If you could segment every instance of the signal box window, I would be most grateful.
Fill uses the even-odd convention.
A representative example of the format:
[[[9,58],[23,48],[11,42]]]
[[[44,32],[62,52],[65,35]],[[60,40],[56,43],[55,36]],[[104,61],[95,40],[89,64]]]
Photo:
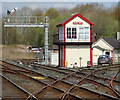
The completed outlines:
[[[67,38],[70,39],[76,39],[77,37],[77,29],[75,28],[67,28]]]
[[[88,27],[83,27],[79,28],[79,35],[78,40],[89,41],[90,39],[90,28]]]
[[[67,38],[70,39],[71,39],[71,28],[67,28]]]
[[[72,38],[76,39],[77,38],[76,33],[76,28],[72,28]]]

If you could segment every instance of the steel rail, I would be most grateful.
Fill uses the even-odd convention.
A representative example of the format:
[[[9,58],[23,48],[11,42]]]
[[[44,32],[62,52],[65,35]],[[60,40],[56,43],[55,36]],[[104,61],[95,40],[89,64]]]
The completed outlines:
[[[18,66],[20,67],[18,68],[28,69],[33,71],[33,69],[25,67]],[[61,71],[60,73],[59,70],[54,71],[57,72],[59,72],[61,75],[62,73],[66,75],[67,73]],[[3,61],[3,62],[17,67],[19,67],[15,65],[7,62]],[[45,69],[45,68],[44,67],[44,69]],[[47,68],[47,70],[48,70],[48,69]]]
[[[110,78],[106,78],[102,77],[99,76],[99,77],[95,75],[92,76],[97,79],[103,80],[109,83],[111,80]],[[120,84],[120,82],[116,80],[112,80],[115,82],[113,83]]]
[[[22,73],[18,71],[11,69],[7,70],[2,70],[4,71],[12,73],[21,75],[32,80],[42,84],[47,85],[47,84],[41,81],[29,76]],[[38,73],[38,75],[39,75],[39,74]]]
[[[119,98],[107,94],[96,92],[86,88],[80,86],[76,86],[70,90],[69,93],[72,93],[74,95],[76,94],[74,93],[76,91],[77,94],[76,95],[78,95],[79,93],[81,94],[82,93],[82,95],[79,95],[80,97],[82,97],[82,98],[86,98],[86,99],[88,98],[88,99],[93,98],[93,99],[100,99],[100,98],[103,98],[104,99],[105,98],[105,100],[119,100]],[[82,91],[79,92],[79,91],[78,92],[76,88],[78,88],[78,89],[82,89]],[[90,94],[87,95],[87,92],[89,92]],[[90,96],[96,96],[96,97],[94,97],[94,98]],[[83,93],[85,91],[85,94]],[[64,98],[61,99],[64,100]],[[96,98],[96,97],[98,97]],[[84,95],[84,96],[83,95]]]
[[[120,71],[119,71],[111,78],[110,85],[113,86],[113,82],[118,75],[119,73],[120,75]]]
[[[113,90],[113,92],[114,90],[120,99],[120,94],[118,92],[114,87],[114,82],[115,78],[119,75],[117,74],[120,74],[120,71],[118,71],[112,78],[109,84]]]
[[[28,100],[32,99],[30,98],[35,98],[37,99],[34,100],[38,100],[39,99],[35,97],[37,96],[34,96],[34,94],[33,92],[32,94],[28,96],[29,97],[25,99]],[[43,88],[47,86],[46,85],[47,85],[49,85],[39,80],[37,80],[31,77],[27,77],[32,79],[35,81],[38,81],[40,83],[45,84],[45,85]],[[26,78],[27,76],[20,73],[19,74],[25,76]],[[17,72],[13,72],[16,73],[18,74],[19,73]],[[18,86],[18,85],[17,84],[17,86]]]
[[[61,79],[57,79],[60,81]],[[57,82],[56,80],[54,83]],[[65,78],[64,76],[63,78]],[[75,71],[75,73],[76,73],[76,72]],[[69,76],[68,75],[68,77],[69,77]],[[62,80],[62,81],[63,81],[64,80]]]
[[[32,97],[33,99],[37,100],[37,98],[36,98],[30,93],[26,90],[19,86],[17,84],[10,80],[6,77],[2,75],[0,75],[2,77],[10,83],[14,85],[16,87],[27,95]]]
[[[63,77],[59,79],[58,79],[51,84],[51,85],[49,83],[45,88],[41,89],[38,91],[32,94],[36,95],[35,96],[39,94],[42,90],[48,87],[48,86],[53,86],[53,84],[54,84],[59,81],[65,78],[70,76],[71,75],[75,73],[76,72],[72,73]]]
[[[94,68],[99,69],[100,68],[101,70],[101,66],[103,68],[114,68],[114,66],[118,66],[116,67],[120,66],[119,64],[114,64],[116,65],[111,65],[99,66],[95,67],[97,66],[93,66]]]
[[[86,79],[87,82],[92,83],[96,85],[101,86],[107,89],[108,92],[110,89],[110,92],[115,92],[113,91],[112,90],[112,89],[106,85],[100,83],[90,79]],[[106,95],[108,94],[101,94],[105,96],[107,95],[107,97],[111,97],[110,96],[113,98],[117,98],[116,99],[118,98],[114,96],[111,96],[111,94]],[[92,89],[88,90],[88,91],[93,92],[98,94],[101,95],[99,92],[96,92],[92,90],[92,91],[90,90]],[[73,86],[77,87],[80,87],[81,84],[76,84]],[[81,83],[84,84],[84,83],[85,82]],[[70,84],[69,82],[68,84]],[[69,93],[69,92],[68,91],[68,93]]]
[[[85,74],[85,73],[84,72],[84,74]]]
[[[56,80],[53,84],[56,82],[57,82]],[[88,80],[88,79],[87,78],[87,80]],[[95,83],[95,82],[94,81],[94,83]]]
[[[89,74],[84,77],[76,84],[74,85],[69,89],[61,96],[61,99],[64,100],[65,96],[75,87],[75,85],[77,85],[82,82],[88,77],[92,75],[90,74],[93,74],[93,72]],[[94,72],[95,72],[95,71],[94,70]]]
[[[101,83],[95,81],[90,79],[86,79],[87,81],[88,82],[101,87],[105,88],[106,91],[109,95],[113,95],[114,97],[118,97],[118,94],[114,91],[113,90],[111,87]]]
[[[64,72],[60,70],[49,67],[43,66],[42,65],[40,66],[33,65],[36,67],[45,69],[54,71],[65,74],[65,75],[69,73],[68,72]]]
[[[108,92],[109,90],[111,91],[109,92],[114,92],[111,90],[112,89],[107,86],[98,82],[94,81],[95,80],[86,79],[86,81],[93,84],[98,86],[102,86],[103,88],[107,89]],[[77,87],[78,87],[82,84],[76,84],[78,85],[74,85]],[[67,84],[71,85],[72,88],[73,84],[67,83]],[[81,83],[84,84],[84,83],[85,82]],[[116,96],[115,94],[114,97]],[[112,95],[110,93],[109,94]],[[62,81],[61,80],[61,82],[62,82]],[[64,82],[64,81],[63,80],[63,82]],[[54,83],[54,85],[55,85],[55,84]],[[56,85],[56,87],[57,87],[57,86]],[[93,91],[93,90],[92,89],[92,91]],[[94,92],[95,92],[95,91],[94,90]],[[114,94],[115,93],[113,93],[113,94]],[[100,95],[100,94],[99,93],[99,95]]]
[[[56,78],[51,77],[51,78],[56,79]],[[15,71],[16,71],[16,70],[15,69]],[[40,73],[40,75],[41,75],[41,74]],[[42,75],[43,75],[43,74],[42,73]]]
[[[74,73],[70,73],[70,74],[63,77],[59,79],[58,79],[52,83],[52,84],[45,87],[44,87],[38,91],[34,93],[35,96],[39,94],[45,89],[49,86],[53,87],[53,88],[59,89],[55,87],[54,86],[54,84],[59,81],[63,81],[63,82],[69,84],[67,83],[72,84],[68,82],[66,82],[62,80],[74,74],[75,73],[77,72],[72,72]],[[66,92],[64,90],[60,89],[59,90]],[[76,98],[78,98],[77,96]]]
[[[38,81],[46,85],[48,84],[44,82],[33,78],[33,77],[30,76],[32,75],[28,75],[24,74],[27,72],[25,71],[26,72],[22,71],[23,72],[20,71],[8,68],[9,69],[5,69],[2,71],[14,72],[15,73],[16,72],[24,76],[31,78],[33,80]],[[50,76],[47,76],[47,77],[43,74],[37,73],[33,71],[32,72],[28,70],[29,73],[26,74],[32,74],[44,77],[47,79],[45,80],[52,80],[50,79],[55,80],[57,79]]]
[[[11,70],[14,72],[15,71],[15,72],[20,74],[20,72],[17,71],[17,72],[14,70],[13,69],[10,69],[6,71],[10,71],[11,72]],[[55,87],[52,87],[55,88],[56,90],[61,90]],[[28,97],[28,99],[31,98],[31,96]],[[29,77],[30,79],[31,77]],[[37,80],[38,82],[39,80]],[[40,82],[42,82],[40,81]],[[26,76],[26,75],[25,75]],[[34,80],[35,80],[35,79]],[[48,85],[49,86],[49,85]],[[44,88],[44,87],[43,88]],[[62,91],[62,90],[61,91]]]
[[[92,78],[86,78],[87,81],[90,81],[96,84],[101,85],[105,87],[115,94],[118,98],[119,97],[118,93],[111,88],[111,87],[106,85],[93,80],[90,79]],[[93,77],[96,75],[94,74],[90,75]],[[82,78],[80,76],[76,76],[79,78],[79,77]],[[81,81],[80,84],[83,84]],[[99,79],[98,76],[97,79]],[[106,79],[105,77],[104,81]],[[85,73],[84,75],[86,75]],[[96,77],[95,76],[95,78],[96,78]],[[78,82],[78,84],[79,84],[79,83]]]
[[[40,83],[45,85],[49,85],[46,83],[41,81],[29,76],[22,73],[18,71],[11,69],[7,70],[2,70],[4,71],[17,74],[21,75],[28,78]],[[38,73],[38,75],[39,75],[39,74]]]
[[[14,67],[14,68],[17,68],[17,70],[23,69],[22,70],[26,70],[26,68],[25,67],[18,66],[4,61],[2,61],[2,64],[0,63],[1,66],[5,67],[5,68],[11,68],[11,66],[12,66],[12,69]],[[8,64],[10,67],[7,66]],[[7,67],[5,67],[5,64]],[[10,65],[12,65],[10,66]],[[3,65],[4,65],[4,66]]]
[[[72,93],[68,93],[68,95],[66,95],[65,100],[67,99],[67,100],[72,100],[70,97],[73,97],[73,100],[85,100],[83,98],[80,97],[72,94]],[[69,97],[69,96],[71,96]],[[67,98],[68,98],[68,99]]]
[[[112,67],[114,68],[113,65]],[[83,74],[85,74],[84,72]],[[86,69],[85,68],[85,70],[86,70]],[[97,76],[96,75],[96,77],[97,77]],[[100,78],[100,77],[99,76],[99,78]]]
[[[62,71],[66,73],[73,72],[74,72],[74,70],[68,69],[66,69],[65,67],[65,71],[63,71],[64,69],[64,68],[58,67],[54,67],[50,65],[45,65],[34,63],[36,64],[32,64],[32,65],[37,67],[42,66],[47,68],[51,68],[51,70],[54,69],[52,70],[57,69],[58,69]],[[30,63],[32,60],[32,62],[35,61],[39,61],[36,59],[20,59],[22,60],[17,60],[23,62],[24,63]],[[68,72],[65,72],[66,70]],[[16,62],[18,61],[13,61]],[[28,61],[29,61],[30,62],[28,62]]]
[[[53,78],[51,79],[56,79],[56,78],[48,76],[47,77]],[[34,72],[36,72],[35,70]],[[44,76],[46,76],[45,74]],[[33,70],[32,69],[32,71],[33,71]],[[43,74],[42,73],[42,75],[43,75]]]
[[[60,79],[56,80],[53,84],[49,85],[50,86],[55,87],[53,85],[57,82],[63,80],[63,79],[72,75],[76,73],[75,72],[73,73],[68,75]],[[41,89],[33,95],[35,95],[35,96],[41,93],[44,89],[48,87],[47,85],[46,87],[45,87]],[[64,93],[62,95],[66,92],[64,90]],[[61,97],[60,96],[60,98],[61,98]]]
[[[50,85],[43,82],[39,80],[37,80],[31,77],[25,75],[19,72],[15,72],[13,72],[18,74],[19,73],[19,74],[32,79],[32,80],[37,81],[43,84],[45,84],[45,85],[43,88],[47,87],[46,86],[47,85],[48,86]],[[31,96],[30,94],[26,100],[28,100],[34,96],[36,98],[34,95],[34,94],[33,92]],[[9,70],[8,69],[8,71],[9,71]],[[10,72],[11,72],[11,71],[10,70]],[[56,89],[57,89],[57,88],[56,87]],[[42,91],[43,91],[43,90],[42,89]],[[37,91],[36,90],[36,92],[37,92]]]
[[[29,72],[29,73],[35,73],[41,76],[43,76],[43,77],[49,77],[49,78],[56,79],[56,78],[50,76],[46,76],[45,74],[39,73],[38,71],[36,71],[30,68],[27,68],[27,67],[21,67],[10,63],[10,65],[15,66],[15,67],[18,67],[20,70],[21,68]],[[7,67],[3,65],[2,66],[6,67],[7,69],[11,69],[11,68]],[[12,70],[14,70],[14,71],[19,71],[19,70],[12,69]],[[9,64],[8,62],[4,62],[6,63]],[[25,71],[22,71],[22,72],[25,72]],[[21,72],[21,71],[20,71]]]
[[[27,71],[17,70],[9,68],[8,68],[3,65],[1,65],[5,67],[3,68],[0,70],[4,71],[9,71],[13,72],[11,71],[15,72],[14,71],[18,72],[27,73],[33,73],[29,71]]]
[[[52,69],[55,70],[53,69],[57,70],[55,69],[62,71],[60,72],[66,73],[75,72],[74,70],[68,68],[60,67],[55,67],[48,65],[45,66],[40,64],[35,64],[35,66],[40,67],[42,66],[47,68],[51,68],[52,71]],[[64,70],[65,70],[65,71],[64,72]],[[66,72],[66,71],[67,71],[68,72]]]
[[[79,82],[74,85],[64,93],[61,97],[62,100],[64,100],[65,96],[74,88],[76,87],[76,85],[80,84],[82,82],[92,75],[98,71],[97,69],[96,71],[94,71],[82,78]]]
[[[102,80],[107,82],[110,82],[111,80],[110,78],[107,78],[106,77],[104,78],[104,77],[97,76],[94,74],[91,76],[96,79]],[[76,76],[80,77],[80,75],[86,75],[86,73],[83,72],[81,72],[77,74],[77,73],[75,74]],[[120,84],[120,82],[116,80],[113,80],[115,84],[116,83],[116,84]],[[79,75],[80,74],[80,75]]]
[[[107,85],[101,83],[93,80],[92,81],[91,76],[90,78],[86,78],[86,80],[91,82],[95,84],[101,85],[109,89],[115,93],[117,96],[116,92],[113,91],[112,88]],[[83,83],[81,82],[77,84],[82,85],[84,82]],[[96,75],[94,74],[90,75],[93,77]],[[77,76],[77,77],[81,79],[81,76]],[[99,79],[98,76],[97,79]],[[85,73],[84,75],[86,75]],[[76,77],[76,74],[75,75]],[[95,76],[95,78],[96,78],[96,77]],[[104,78],[104,80],[105,80],[105,79]]]

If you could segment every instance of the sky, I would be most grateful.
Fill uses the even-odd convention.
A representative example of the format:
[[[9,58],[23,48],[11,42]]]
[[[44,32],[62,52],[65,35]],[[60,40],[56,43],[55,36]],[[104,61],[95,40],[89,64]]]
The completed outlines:
[[[119,2],[119,0],[58,0],[60,1],[56,0],[0,0],[3,2],[17,2],[15,1],[20,2]]]
[[[66,8],[70,9],[74,7],[78,4],[83,4],[96,2],[98,3],[102,3],[106,8],[110,8],[118,3],[118,0],[103,0],[105,1],[101,0],[102,1],[98,0],[62,0],[58,1],[54,0],[0,0],[3,2],[0,2],[0,5],[2,5],[0,9],[0,14],[2,14],[6,12],[7,10],[11,10],[16,7],[19,9],[20,9],[25,6],[30,7],[33,9],[37,8],[46,9],[53,7],[54,8]]]

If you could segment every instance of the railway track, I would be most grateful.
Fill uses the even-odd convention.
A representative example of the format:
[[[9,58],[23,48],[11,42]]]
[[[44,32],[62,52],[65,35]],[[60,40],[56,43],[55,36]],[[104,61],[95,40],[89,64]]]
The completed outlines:
[[[60,70],[56,68],[50,68],[47,66],[41,66],[41,67],[37,65],[37,66],[31,65],[33,66],[32,68],[26,67],[21,67],[16,65],[10,64],[6,62],[2,62],[1,64],[2,66],[3,76],[6,77],[13,82],[24,89],[24,90],[28,91],[31,95],[28,96],[27,99],[33,98],[34,97],[38,99],[39,98],[53,98],[66,99],[70,99],[68,98],[74,99],[93,98],[105,98],[110,100],[117,99],[119,98],[115,91],[114,91],[109,87],[101,83],[94,80],[92,80],[92,77],[96,75],[97,72],[99,72],[99,70],[91,70],[87,73],[83,73],[85,72],[85,69],[82,73],[82,69],[81,71],[75,71],[71,70],[68,72],[62,69]],[[99,87],[102,87],[103,91],[106,91],[102,93],[102,90],[98,92],[96,88],[100,88],[99,91],[101,88]],[[93,84],[95,89],[93,89],[87,88],[89,87],[93,88],[92,87]],[[58,76],[54,76],[54,74],[61,74]],[[47,73],[51,73],[52,71],[55,73],[49,74]],[[45,70],[38,70],[41,69],[45,69]],[[36,67],[37,68],[35,70],[34,67]],[[43,71],[46,71],[44,72],[43,74]],[[16,78],[16,79],[14,78],[15,76]],[[37,67],[38,66],[38,69]],[[90,85],[91,83],[91,86]]]
[[[105,84],[106,80],[109,81],[111,80],[106,78],[102,78],[94,76],[93,75],[93,79],[97,81],[99,79],[97,78],[101,79],[100,82],[104,82]],[[82,73],[79,74],[79,73],[76,75],[80,74],[78,75],[83,76],[86,74],[84,73],[83,72],[88,72],[86,73],[90,72],[92,70],[89,71],[88,69],[83,71],[82,72]],[[48,71],[52,70],[55,71],[57,69],[54,70],[53,68],[45,67],[45,71],[47,68],[47,72]],[[67,75],[65,74],[69,74],[68,73],[57,70],[57,73],[58,71],[61,75],[61,73]],[[56,77],[56,78],[59,78],[57,74],[56,76],[54,74],[54,72],[52,76],[55,78]],[[41,71],[41,69],[36,68],[39,70],[37,71]],[[42,65],[42,69],[44,68]],[[118,83],[120,82],[116,82],[114,83]],[[74,76],[73,79],[75,78],[77,80]],[[71,79],[72,81],[72,76]],[[36,67],[36,66],[35,65],[35,67]],[[40,67],[40,66],[39,65],[39,67]],[[50,69],[51,70],[49,70],[49,69]],[[64,69],[64,71],[65,71],[65,70]],[[73,72],[73,71],[72,70],[72,72]],[[47,74],[47,76],[48,76],[48,75]]]
[[[106,78],[100,77],[98,77],[94,75],[92,75],[93,82],[95,80],[98,82],[103,83],[107,85],[108,85],[111,79],[109,79],[105,77]],[[52,67],[43,66],[41,67],[43,68],[52,70],[53,70],[57,70],[52,68],[52,69],[50,68]],[[120,82],[118,81],[114,81],[114,83],[115,85],[120,86]],[[79,80],[75,77],[71,77],[68,79],[73,80],[74,78],[75,81]],[[116,70],[117,67],[110,66],[109,68],[111,68],[113,70],[114,67]],[[91,69],[90,71],[89,70],[88,68],[87,70],[83,70],[86,72],[87,72],[88,75],[88,71],[89,72],[91,72]],[[34,66],[38,68],[42,66],[37,65],[39,66]],[[102,68],[106,70],[108,68],[106,67]],[[71,72],[69,71],[74,72],[73,70],[68,70],[66,72],[68,71]],[[96,68],[100,70],[102,69],[100,68]],[[85,73],[82,73],[84,76],[85,74]],[[64,73],[63,71],[62,73]],[[59,72],[59,71],[58,70],[58,72]],[[91,77],[90,76],[90,78],[91,78]],[[99,79],[99,80],[98,81],[98,79]],[[74,82],[73,81],[73,83],[74,83]],[[117,84],[118,84],[119,85],[117,85]],[[117,93],[116,92],[116,94],[117,94]],[[83,72],[83,71],[82,71],[82,72]],[[80,73],[80,74],[81,74],[81,73]]]
[[[33,99],[36,100],[38,99],[36,98],[31,94],[29,92],[22,88],[18,85],[13,82],[4,76],[2,75],[0,75],[1,79],[2,77],[2,82],[4,83],[2,87],[3,87],[2,90],[2,98],[5,99],[25,99],[29,97],[30,96],[31,96],[31,100]]]
[[[111,78],[110,85],[114,91],[117,91],[115,92],[120,93],[120,90],[114,86],[115,82],[114,81],[118,76],[120,74],[120,70]],[[120,94],[118,94],[119,96],[120,98]],[[118,87],[120,86],[119,84]]]

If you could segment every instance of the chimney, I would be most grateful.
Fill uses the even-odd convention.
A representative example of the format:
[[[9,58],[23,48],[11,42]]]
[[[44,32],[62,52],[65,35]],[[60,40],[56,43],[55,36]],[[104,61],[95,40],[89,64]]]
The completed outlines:
[[[120,32],[117,32],[117,40],[120,41]]]

